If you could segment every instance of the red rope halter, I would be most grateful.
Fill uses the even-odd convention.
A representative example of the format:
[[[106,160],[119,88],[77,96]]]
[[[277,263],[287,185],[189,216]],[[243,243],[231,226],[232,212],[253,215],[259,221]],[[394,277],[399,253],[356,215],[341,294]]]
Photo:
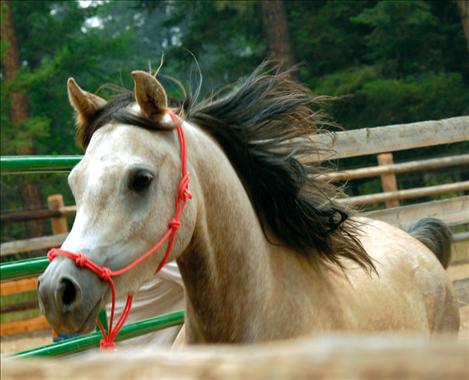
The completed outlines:
[[[187,171],[187,153],[186,144],[181,122],[173,112],[169,110],[169,114],[176,125],[180,145],[181,165],[181,177],[176,198],[176,209],[174,217],[169,223],[168,229],[164,236],[150,249],[144,254],[134,261],[123,268],[113,271],[109,268],[100,266],[92,261],[83,253],[76,253],[63,250],[56,248],[52,249],[47,253],[50,263],[58,256],[63,256],[74,260],[76,265],[82,268],[86,268],[97,274],[102,280],[108,282],[111,288],[112,300],[111,313],[109,323],[109,329],[107,335],[104,328],[99,320],[96,321],[104,338],[100,341],[100,348],[115,348],[114,341],[120,330],[127,319],[132,307],[133,296],[129,294],[123,311],[120,317],[114,326],[115,297],[116,291],[113,278],[121,275],[129,271],[138,265],[154,253],[168,240],[169,240],[165,255],[163,259],[156,269],[155,274],[158,273],[168,260],[173,247],[177,231],[181,225],[180,219],[186,203],[192,196],[188,189],[190,177]]]

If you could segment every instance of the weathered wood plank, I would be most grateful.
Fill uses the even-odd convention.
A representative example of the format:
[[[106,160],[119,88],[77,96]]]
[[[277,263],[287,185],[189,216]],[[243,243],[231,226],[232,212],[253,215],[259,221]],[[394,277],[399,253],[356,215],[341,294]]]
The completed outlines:
[[[15,241],[3,243],[0,246],[0,255],[3,256],[23,252],[29,252],[37,250],[53,248],[54,247],[59,247],[64,241],[68,234],[66,232],[65,234],[53,235]]]
[[[49,196],[47,200],[49,209],[55,211],[59,211],[61,215],[60,217],[55,217],[51,218],[51,223],[52,231],[55,235],[68,233],[68,228],[67,219],[66,215],[59,210],[64,207],[64,200],[62,194],[54,194]]]
[[[55,210],[42,209],[38,210],[30,210],[15,212],[4,214],[0,216],[0,221],[2,224],[7,223],[15,223],[27,221],[48,219],[54,217],[58,217],[62,215],[62,213]]]
[[[412,161],[411,162],[399,163],[354,169],[341,171],[330,173],[327,176],[335,181],[350,180],[374,177],[386,174],[395,174],[407,172],[432,170],[446,167],[462,165],[469,165],[469,154],[465,154],[463,155],[458,155],[454,156]]]
[[[65,206],[60,208],[60,212],[67,216],[72,216],[76,214],[76,206],[74,205],[70,205],[72,206]]]
[[[1,323],[0,328],[0,336],[9,335],[22,333],[29,332],[39,330],[47,329],[51,328],[45,317],[41,315],[37,317],[29,319],[10,322]]]
[[[321,152],[313,159],[322,160],[337,159],[404,150],[458,142],[469,141],[469,116],[461,116],[447,119],[395,125],[361,129],[313,136],[312,139],[320,146],[333,148],[334,152]]]
[[[365,195],[341,199],[341,202],[357,205],[361,205],[385,202],[391,200],[398,200],[411,199],[436,195],[453,192],[461,192],[469,190],[469,181],[462,181],[462,182],[433,186],[394,191],[390,192]]]
[[[381,174],[381,181],[383,192],[393,192],[398,191],[396,176],[392,173],[390,174]],[[377,155],[378,165],[389,165],[393,164],[393,153],[382,153]],[[398,199],[385,200],[385,204],[387,208],[398,207],[400,204]]]
[[[371,218],[381,220],[397,226],[401,228],[405,228],[420,219],[427,217],[433,217],[438,218],[450,225],[455,225],[469,222],[469,196],[460,197],[438,201],[433,201],[395,208],[373,211],[364,214]]]
[[[29,310],[33,309],[37,309],[39,305],[37,300],[33,300],[31,301],[25,301],[23,302],[4,305],[0,307],[0,312],[1,314],[19,311]]]
[[[4,282],[0,282],[0,295],[3,296],[19,293],[32,291],[36,290],[37,286],[37,277],[29,278],[23,279]]]
[[[449,338],[437,337],[428,338],[395,334],[391,336],[352,336],[343,334],[334,336],[325,336],[275,343],[239,346],[216,345],[212,346],[196,346],[174,351],[163,348],[155,348],[151,350],[117,350],[113,352],[93,352],[71,359],[3,359],[1,373],[2,380],[31,379],[38,380],[56,378],[59,373],[61,378],[102,379],[199,379],[365,379],[373,380],[382,379],[467,379],[469,375],[467,360],[469,353],[469,346],[464,342]]]

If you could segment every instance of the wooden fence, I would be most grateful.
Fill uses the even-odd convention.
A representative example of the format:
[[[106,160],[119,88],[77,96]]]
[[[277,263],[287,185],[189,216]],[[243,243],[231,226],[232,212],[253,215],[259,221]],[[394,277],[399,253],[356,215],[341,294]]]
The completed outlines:
[[[430,339],[420,336],[394,334],[381,336],[353,335],[346,334],[323,335],[300,339],[252,345],[192,345],[179,350],[169,350],[165,347],[154,347],[142,350],[117,350],[113,352],[100,352],[100,356],[93,352],[82,355],[77,359],[60,360],[48,358],[15,360],[8,358],[2,362],[1,375],[2,380],[18,380],[31,379],[42,380],[59,378],[68,379],[112,379],[116,380],[141,379],[327,379],[361,379],[373,380],[394,379],[405,380],[426,379],[441,380],[458,379],[463,380],[469,377],[468,357],[469,348],[466,342],[458,341],[451,337],[436,336]]]
[[[469,190],[469,181],[418,188],[399,190],[397,186],[396,175],[403,173],[432,170],[469,164],[469,154],[399,163],[394,163],[392,153],[396,151],[446,144],[469,141],[469,117],[457,117],[449,119],[398,125],[319,135],[312,137],[316,144],[333,148],[332,153],[319,152],[316,160],[339,159],[373,154],[377,154],[378,166],[335,172],[328,175],[331,180],[338,182],[374,177],[381,177],[383,192],[379,193],[352,197],[342,200],[359,206],[376,203],[385,203],[388,208],[365,213],[370,217],[382,220],[404,228],[417,219],[430,216],[440,218],[451,226],[469,223],[469,195],[462,195]],[[53,195],[48,198],[49,209],[1,215],[1,223],[10,223],[30,220],[51,219],[53,235],[4,243],[0,247],[0,252],[2,256],[51,248],[61,245],[68,233],[67,216],[73,216],[76,211],[76,206],[64,206],[62,195]],[[35,290],[36,279],[1,283],[1,295]],[[401,200],[431,196],[450,192],[461,194],[453,198],[398,207]],[[2,325],[2,334],[29,331],[31,326],[44,327],[36,319],[14,323],[6,328]],[[469,240],[469,233],[463,232],[455,236],[455,240]],[[15,308],[2,308],[2,313],[20,309],[19,305]],[[22,307],[28,308],[36,305],[26,302]]]
[[[54,235],[47,237],[43,237],[6,243],[14,246],[13,250],[10,247],[10,254],[32,251],[60,246],[68,233],[67,219],[61,209],[64,205],[63,196],[59,194],[48,196],[48,203],[49,209],[39,211],[50,211],[53,216],[51,218],[51,228]],[[36,317],[1,323],[0,336],[22,333],[50,328],[45,316],[41,315]],[[0,295],[5,296],[23,293],[35,292],[37,287],[37,278],[30,278],[17,280],[0,282]],[[28,301],[17,304],[8,304],[1,307],[0,311],[2,314],[14,312],[35,309],[39,308],[37,302]],[[43,241],[41,245],[37,243],[38,239]],[[3,256],[4,251],[2,244],[1,252]],[[26,248],[24,243],[29,244]],[[54,330],[51,335],[55,335]]]

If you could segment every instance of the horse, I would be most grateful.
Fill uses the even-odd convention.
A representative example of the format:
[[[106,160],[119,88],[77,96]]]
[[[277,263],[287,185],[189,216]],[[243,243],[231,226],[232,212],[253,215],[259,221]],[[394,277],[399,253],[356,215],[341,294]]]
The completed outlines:
[[[110,300],[115,288],[91,270],[76,265],[82,258],[115,272],[140,258],[139,264],[114,279],[116,295],[133,294],[163,263],[166,255],[178,265],[186,291],[185,335],[187,343],[252,343],[294,338],[327,332],[407,331],[429,336],[439,333],[455,334],[459,327],[459,316],[456,298],[446,271],[450,258],[451,231],[437,219],[421,219],[408,231],[362,216],[343,201],[344,193],[327,178],[327,172],[317,159],[318,153],[331,148],[319,145],[310,137],[324,132],[325,119],[318,108],[323,98],[312,95],[309,89],[291,79],[288,72],[261,65],[248,77],[239,81],[228,91],[221,91],[199,102],[186,102],[179,108],[169,108],[166,91],[154,75],[141,71],[132,72],[135,87],[107,100],[81,89],[72,77],[68,81],[68,96],[76,114],[77,140],[85,150],[84,158],[69,173],[68,182],[76,201],[77,211],[73,227],[60,250],[79,253],[81,258],[57,256],[39,279],[38,291],[40,307],[53,327],[59,331],[82,333],[92,330],[99,310]],[[170,222],[177,208],[173,200],[180,188],[182,166],[187,169],[188,189],[193,199],[188,199],[177,223]],[[176,231],[173,239],[163,241],[169,222]],[[180,131],[184,135],[187,158],[182,159]],[[141,256],[161,240],[161,246],[150,255]]]

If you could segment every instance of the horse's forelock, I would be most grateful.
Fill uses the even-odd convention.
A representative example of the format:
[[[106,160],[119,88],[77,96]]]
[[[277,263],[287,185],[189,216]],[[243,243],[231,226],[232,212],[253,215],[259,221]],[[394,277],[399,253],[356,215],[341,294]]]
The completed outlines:
[[[135,103],[135,97],[133,92],[128,90],[123,90],[120,94],[109,99],[105,106],[97,110],[93,116],[82,125],[79,125],[77,131],[77,139],[79,144],[85,149],[86,149],[93,135],[97,130],[114,121],[151,130],[159,130],[166,129],[154,122],[144,117],[137,114],[128,107]]]

